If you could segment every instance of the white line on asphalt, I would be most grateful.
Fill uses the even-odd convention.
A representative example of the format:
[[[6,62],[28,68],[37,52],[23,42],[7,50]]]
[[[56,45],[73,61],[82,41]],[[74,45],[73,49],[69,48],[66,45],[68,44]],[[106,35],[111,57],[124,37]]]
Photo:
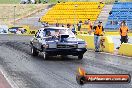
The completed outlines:
[[[11,87],[12,88],[19,88],[17,85],[11,78],[4,69],[4,67],[3,69],[1,65],[0,67],[0,70],[2,74]]]

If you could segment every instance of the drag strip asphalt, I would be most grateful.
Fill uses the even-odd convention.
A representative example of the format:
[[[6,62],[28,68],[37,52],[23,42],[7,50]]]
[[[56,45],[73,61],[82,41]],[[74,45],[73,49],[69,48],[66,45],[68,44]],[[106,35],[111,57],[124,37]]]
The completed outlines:
[[[81,60],[77,60],[77,57],[73,56],[63,57],[56,56],[58,57],[50,57],[49,60],[43,60],[43,56],[41,55],[34,57],[31,55],[29,42],[32,37],[33,36],[27,36],[7,35],[0,35],[0,68],[8,79],[8,82],[15,88],[132,88],[132,83],[126,84],[87,84],[83,86],[78,85],[76,81],[76,73],[79,66],[83,67],[90,74],[117,74],[128,74],[132,75],[132,58],[123,57],[110,55],[101,53],[96,53],[92,51],[88,51],[84,54],[84,58]]]

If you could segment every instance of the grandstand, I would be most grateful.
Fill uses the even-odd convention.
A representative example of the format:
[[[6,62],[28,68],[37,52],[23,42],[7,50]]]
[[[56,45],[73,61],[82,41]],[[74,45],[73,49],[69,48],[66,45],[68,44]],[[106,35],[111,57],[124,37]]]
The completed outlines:
[[[121,21],[125,20],[130,30],[131,28],[132,30],[132,2],[117,2],[116,4],[115,2],[111,11],[112,13],[113,14],[109,15],[108,20],[105,26],[106,29],[114,29],[112,30],[117,29],[118,29],[120,25],[119,25]]]
[[[45,22],[43,21],[49,22],[49,24],[53,24],[57,23],[64,24],[70,23],[71,24],[77,24],[77,22],[81,20],[83,22],[88,19],[91,19],[92,22],[95,22],[102,9],[104,6],[104,4],[100,4],[100,9],[98,8],[99,4],[98,2],[64,2],[66,3],[62,2],[60,3],[58,3],[50,10],[43,16],[41,18],[41,22]]]

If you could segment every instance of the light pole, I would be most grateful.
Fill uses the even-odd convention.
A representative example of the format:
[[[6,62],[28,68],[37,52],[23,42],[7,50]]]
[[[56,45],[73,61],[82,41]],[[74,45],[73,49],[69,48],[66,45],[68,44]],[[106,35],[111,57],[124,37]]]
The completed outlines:
[[[74,28],[76,24],[76,7],[78,7],[78,5],[76,5],[74,6]],[[76,29],[76,28],[75,29]],[[76,31],[76,30],[75,30]]]
[[[15,25],[15,12],[16,6],[14,6],[14,27]]]

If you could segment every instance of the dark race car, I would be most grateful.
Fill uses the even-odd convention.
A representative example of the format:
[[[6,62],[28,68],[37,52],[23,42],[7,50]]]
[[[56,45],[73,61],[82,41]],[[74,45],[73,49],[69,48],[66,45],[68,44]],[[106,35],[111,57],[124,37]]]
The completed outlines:
[[[70,29],[62,27],[49,27],[45,28],[42,28],[36,33],[34,38],[30,41],[31,45],[31,51],[33,56],[37,56],[39,53],[39,52],[43,53],[44,60],[45,59],[49,58],[48,57],[48,56],[67,55],[71,55],[78,56],[78,59],[82,59],[83,58],[83,54],[87,51],[86,46],[86,44],[84,40],[76,38],[74,34]]]

